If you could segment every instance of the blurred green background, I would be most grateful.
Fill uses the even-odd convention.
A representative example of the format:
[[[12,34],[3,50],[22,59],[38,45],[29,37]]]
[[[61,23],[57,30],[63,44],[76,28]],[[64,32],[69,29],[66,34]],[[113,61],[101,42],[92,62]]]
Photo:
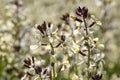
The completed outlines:
[[[27,56],[34,55],[38,55],[39,50],[31,51],[29,47],[30,47],[31,44],[36,44],[38,40],[34,39],[37,34],[35,32],[34,28],[35,24],[40,24],[44,21],[47,21],[52,23],[56,25],[62,22],[61,21],[60,19],[63,14],[68,13],[73,16],[75,9],[79,6],[84,6],[88,7],[90,13],[96,16],[98,20],[102,21],[102,27],[101,25],[97,31],[96,29],[96,36],[98,36],[103,44],[105,45],[104,53],[105,55],[105,59],[104,57],[105,62],[103,76],[103,80],[120,80],[120,30],[120,5],[120,1],[118,0],[24,0],[20,0],[20,4],[23,5],[19,7],[19,11],[17,13],[16,10],[16,6],[11,2],[15,0],[0,0],[0,80],[19,80],[23,75],[23,61]]]

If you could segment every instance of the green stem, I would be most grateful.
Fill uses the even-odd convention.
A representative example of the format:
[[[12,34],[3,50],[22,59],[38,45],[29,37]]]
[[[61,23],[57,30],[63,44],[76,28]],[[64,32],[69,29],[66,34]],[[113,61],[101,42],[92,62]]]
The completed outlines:
[[[52,50],[51,53],[52,55],[56,54],[54,52],[54,48],[51,42],[49,42]],[[52,71],[53,69],[53,76],[52,80],[55,80],[55,68],[54,65]]]
[[[88,45],[87,49],[88,47],[88,69],[89,69],[90,63],[90,56],[91,50],[90,52],[90,47]],[[88,71],[88,80],[89,80],[89,70]]]
[[[55,67],[53,65],[53,80],[55,80]]]
[[[52,43],[49,42],[52,50],[51,53],[53,56],[54,54],[54,48],[52,44]]]
[[[85,26],[86,36],[88,36],[88,33],[87,24],[85,20],[85,18],[83,18],[83,21]]]
[[[85,27],[86,35],[87,39],[87,43],[88,55],[88,69],[90,65],[90,56],[91,52],[89,44],[89,40],[88,35],[89,35],[88,31],[87,24],[85,20],[85,18],[83,18],[83,20]],[[89,69],[88,71],[88,75],[87,80],[89,80],[90,76],[89,78]]]
[[[41,75],[41,73],[39,76],[40,80],[42,80]]]

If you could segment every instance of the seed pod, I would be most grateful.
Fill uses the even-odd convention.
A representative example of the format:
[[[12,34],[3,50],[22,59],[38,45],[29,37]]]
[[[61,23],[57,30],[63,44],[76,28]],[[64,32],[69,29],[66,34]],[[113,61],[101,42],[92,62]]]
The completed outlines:
[[[47,46],[47,44],[45,43],[40,44],[43,46]]]
[[[63,66],[63,64],[61,64],[58,69],[58,74],[60,72]]]
[[[62,42],[60,42],[55,46],[56,48],[60,46]]]
[[[26,64],[24,64],[24,67],[29,68],[30,68],[30,66]]]
[[[79,22],[83,22],[80,18],[79,20],[76,16],[75,20]]]
[[[90,27],[92,27],[95,23],[96,22],[92,22],[89,26]]]
[[[86,54],[81,51],[79,52],[82,56],[86,56]]]
[[[76,15],[81,16],[81,13],[77,11],[76,10]]]
[[[30,77],[34,76],[34,75],[28,72],[26,73],[28,76],[32,76]]]

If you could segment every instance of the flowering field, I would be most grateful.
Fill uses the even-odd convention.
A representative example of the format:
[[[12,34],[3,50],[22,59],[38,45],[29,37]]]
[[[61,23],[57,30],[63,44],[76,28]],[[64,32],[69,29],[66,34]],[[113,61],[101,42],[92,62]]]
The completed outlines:
[[[120,0],[0,0],[0,80],[120,80],[120,59],[120,29],[119,25],[120,17]]]

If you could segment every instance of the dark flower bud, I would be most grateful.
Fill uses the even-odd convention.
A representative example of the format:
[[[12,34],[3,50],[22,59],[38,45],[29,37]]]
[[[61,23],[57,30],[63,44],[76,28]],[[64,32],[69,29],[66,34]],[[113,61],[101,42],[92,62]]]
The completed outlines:
[[[76,11],[76,14],[79,16],[83,16],[83,18],[87,18],[88,14],[88,9],[85,7],[82,8],[82,10],[79,6]]]
[[[82,9],[82,14],[84,12],[86,8],[84,6]]]
[[[64,14],[61,19],[64,21],[65,21],[66,24],[69,24],[69,15],[68,12],[65,16]]]
[[[85,38],[84,36],[84,40],[88,40],[90,38],[86,36]]]
[[[53,61],[51,64],[52,68],[54,65]]]
[[[51,23],[49,21],[48,25],[49,29],[51,27]]]
[[[59,24],[57,26],[59,30],[61,28],[61,24]]]
[[[42,68],[39,66],[37,66],[33,69],[35,69],[35,73],[38,74],[40,74],[42,72]]]
[[[42,26],[38,25],[37,28],[43,35],[44,33],[44,32],[42,28]]]
[[[87,42],[85,42],[84,45],[88,47],[90,47],[89,43]]]
[[[10,3],[13,4],[19,7],[22,7],[23,6],[23,2],[20,0],[15,0]]]
[[[85,74],[85,72],[83,70],[81,74],[84,76]]]
[[[78,13],[79,12],[82,12],[82,10],[80,6],[77,8]]]
[[[103,75],[101,73],[100,75],[99,73],[99,77],[101,80]]]
[[[21,46],[17,45],[15,45],[14,48],[15,51],[19,52],[21,48]]]
[[[46,31],[46,22],[44,20],[44,23],[42,25],[43,30]]]
[[[47,69],[46,68],[43,72],[43,74],[46,74],[47,73]]]
[[[82,14],[82,10],[79,6],[76,11],[76,14],[79,16],[83,15]]]
[[[86,18],[87,18],[88,13],[88,9],[84,7],[83,8],[83,17]]]
[[[24,62],[25,64],[30,65],[31,65],[31,61],[29,57],[28,59],[25,59]]]
[[[102,74],[96,74],[96,75],[91,77],[92,79],[93,80],[101,80],[102,78]]]
[[[32,62],[35,63],[34,57],[32,55]]]
[[[63,35],[61,35],[61,40],[65,41],[65,36]]]

